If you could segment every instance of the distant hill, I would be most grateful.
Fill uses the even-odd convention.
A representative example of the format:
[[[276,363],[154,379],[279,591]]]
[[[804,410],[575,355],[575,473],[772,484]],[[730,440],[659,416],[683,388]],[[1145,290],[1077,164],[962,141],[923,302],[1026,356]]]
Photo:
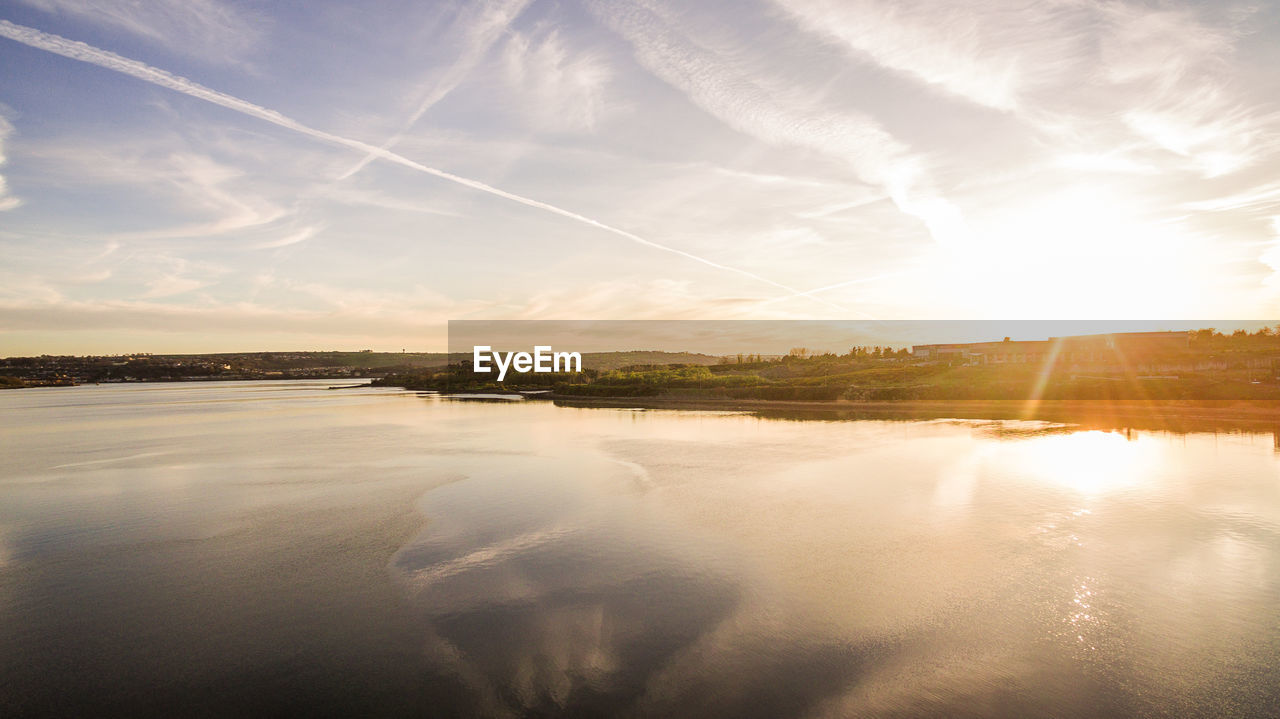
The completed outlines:
[[[63,356],[11,357],[0,360],[0,375],[16,378],[25,386],[57,386],[88,382],[324,378],[380,377],[395,372],[426,371],[445,368],[446,355],[441,353],[343,352],[332,351],[304,352],[289,351],[197,354],[156,354],[142,353],[106,356]]]
[[[266,352],[223,353],[190,355],[151,355],[163,359],[198,359],[247,365],[266,370],[284,370],[320,367],[346,367],[371,369],[443,367],[446,363],[446,354],[442,352],[434,353],[381,352],[363,351],[350,352],[340,351],[278,351]]]
[[[595,369],[605,371],[640,365],[659,365],[682,364],[705,366],[719,364],[721,357],[698,353],[653,351],[626,351],[619,352],[583,353],[584,368]]]

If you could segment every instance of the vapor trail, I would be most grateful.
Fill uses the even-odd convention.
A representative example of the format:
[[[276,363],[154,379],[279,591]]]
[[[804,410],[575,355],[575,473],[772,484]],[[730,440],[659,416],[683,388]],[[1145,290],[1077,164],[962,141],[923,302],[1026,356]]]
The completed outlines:
[[[796,292],[791,295],[783,295],[760,301],[754,306],[759,307],[790,299],[801,298],[817,299],[816,295],[832,290],[860,284],[870,283],[881,280],[917,274],[921,269],[913,269],[858,278],[804,291]],[[867,319],[873,319],[868,314]]]
[[[508,28],[513,20],[520,15],[529,4],[531,0],[515,0],[498,8],[488,7],[479,11],[483,16],[469,33],[471,42],[455,64],[448,69],[438,83],[422,100],[398,132],[380,146],[383,150],[389,150],[401,141],[410,129],[432,107],[454,90]],[[375,159],[375,155],[367,154],[351,167],[338,176],[337,181],[344,180],[359,172]]]
[[[574,212],[543,202],[505,191],[487,184],[424,165],[386,149],[310,127],[277,112],[209,88],[177,75],[84,43],[0,19],[0,35],[29,46],[131,76],[149,83],[200,99],[322,141],[356,150],[378,158],[476,190],[567,218],[625,238],[642,245],[677,255],[723,271],[732,272],[792,293],[803,294],[798,290],[743,269],[722,264],[679,249],[661,244]],[[839,308],[833,304],[817,298],[812,299]]]

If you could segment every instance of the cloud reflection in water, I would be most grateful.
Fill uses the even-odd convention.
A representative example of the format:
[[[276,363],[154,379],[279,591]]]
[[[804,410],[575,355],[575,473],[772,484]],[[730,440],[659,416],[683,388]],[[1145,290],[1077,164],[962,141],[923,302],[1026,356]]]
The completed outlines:
[[[775,626],[744,626],[743,604],[759,604],[735,573],[740,564],[722,545],[645,509],[636,493],[600,494],[598,489],[541,474],[538,460],[524,458],[518,476],[502,475],[459,481],[426,494],[420,507],[430,522],[421,534],[397,553],[390,564],[415,604],[429,615],[432,632],[424,644],[440,675],[450,679],[443,691],[455,709],[500,717],[571,713],[769,716],[797,715],[855,681],[866,655],[844,642],[821,638],[779,616]],[[759,624],[759,611],[753,608],[749,623]],[[797,690],[778,692],[777,686],[797,686]]]

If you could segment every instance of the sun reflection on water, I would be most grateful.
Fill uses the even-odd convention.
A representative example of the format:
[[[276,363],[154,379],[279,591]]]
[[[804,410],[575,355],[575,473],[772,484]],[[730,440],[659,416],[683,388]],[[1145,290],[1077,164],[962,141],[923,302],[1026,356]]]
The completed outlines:
[[[1092,430],[1066,434],[1043,436],[1008,444],[998,459],[1022,474],[1088,495],[1095,495],[1130,489],[1145,482],[1161,462],[1160,446],[1141,436]]]
[[[1071,651],[1081,660],[1091,662],[1099,660],[1102,655],[1109,655],[1115,650],[1113,633],[1116,629],[1106,619],[1102,605],[1099,579],[1093,576],[1084,575],[1075,577],[1071,584],[1070,600],[1065,607],[1061,618],[1062,628],[1059,635],[1064,642],[1072,647]]]
[[[1064,618],[1066,639],[1077,646],[1079,650],[1092,653],[1098,651],[1098,638],[1105,630],[1097,605],[1097,580],[1092,577],[1080,577],[1074,582],[1072,600],[1067,614]]]

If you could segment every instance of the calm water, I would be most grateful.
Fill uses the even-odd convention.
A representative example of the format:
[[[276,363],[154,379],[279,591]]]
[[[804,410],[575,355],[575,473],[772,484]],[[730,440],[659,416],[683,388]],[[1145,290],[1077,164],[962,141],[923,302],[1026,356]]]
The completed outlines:
[[[559,408],[543,403],[445,401],[392,390],[323,390],[327,382],[107,386],[0,392],[0,715],[280,715],[832,717],[859,716],[1275,716],[1280,702],[1280,464],[1271,435],[1080,431],[1070,426],[1006,421],[833,422],[762,419],[747,414]]]

